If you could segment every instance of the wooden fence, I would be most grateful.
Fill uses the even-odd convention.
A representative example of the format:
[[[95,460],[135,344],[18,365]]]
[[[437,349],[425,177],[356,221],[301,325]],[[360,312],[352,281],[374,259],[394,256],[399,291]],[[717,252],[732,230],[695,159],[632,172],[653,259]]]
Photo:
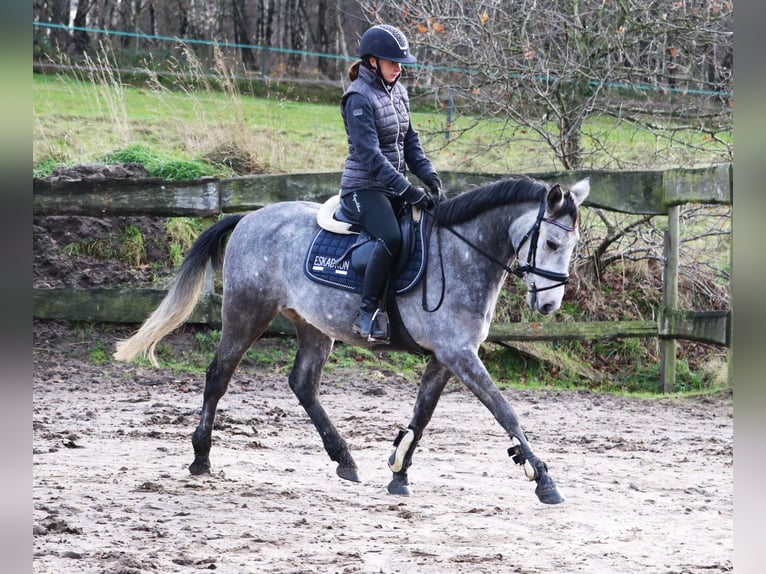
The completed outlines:
[[[661,390],[671,392],[675,382],[676,340],[683,339],[729,346],[731,329],[731,312],[691,311],[677,309],[678,289],[679,210],[685,203],[732,204],[732,166],[725,164],[707,168],[624,172],[587,171],[534,174],[537,179],[569,183],[590,176],[591,189],[586,205],[627,213],[663,215],[669,219],[665,239],[665,266],[663,280],[663,306],[656,321],[583,322],[579,323],[535,322],[492,324],[489,336],[490,341],[526,341],[631,337],[659,337],[662,356]],[[35,179],[33,189],[33,215],[79,215],[100,217],[134,215],[171,216],[208,216],[253,210],[277,201],[300,200],[323,201],[337,192],[340,173],[314,173],[310,174],[264,175],[224,179],[209,179],[191,182],[167,182],[163,180],[107,180],[52,183]],[[140,323],[162,300],[164,289],[33,289],[33,314],[35,318],[121,323]],[[473,174],[458,172],[442,172],[445,187],[453,194],[475,185],[500,179],[502,174]],[[200,301],[190,321],[194,323],[220,324],[220,297],[210,290]],[[271,325],[271,332],[292,333],[291,324],[281,317]]]

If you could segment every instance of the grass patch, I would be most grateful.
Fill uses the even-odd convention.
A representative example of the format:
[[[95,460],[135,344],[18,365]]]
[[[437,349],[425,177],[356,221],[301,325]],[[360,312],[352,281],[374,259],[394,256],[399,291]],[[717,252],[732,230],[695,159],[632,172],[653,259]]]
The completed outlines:
[[[340,171],[347,150],[346,138],[338,106],[287,101],[278,97],[257,98],[247,95],[234,96],[218,91],[199,89],[180,91],[122,86],[126,113],[130,129],[127,135],[115,137],[112,117],[108,109],[93,106],[92,84],[87,80],[49,75],[33,74],[33,166],[39,170],[53,163],[64,165],[94,162],[111,155],[114,151],[141,146],[154,152],[147,160],[210,162],[214,169],[201,175],[231,176],[233,169],[224,162],[214,163],[223,150],[237,150],[237,165],[252,172],[307,172]],[[164,173],[154,169],[157,177],[164,177]],[[224,158],[232,158],[232,153],[224,153]]]
[[[349,370],[354,371],[359,370],[363,371],[376,370],[384,373],[385,375],[412,382],[417,382],[421,377],[429,358],[407,353],[393,352],[377,352],[359,347],[355,347],[342,343],[337,343],[325,367],[328,372],[337,373]]]
[[[104,260],[112,259],[118,256],[119,252],[114,248],[110,240],[102,239],[86,239],[81,241],[69,243],[65,245],[63,250],[65,254],[71,257],[86,256]]]
[[[165,223],[169,249],[169,256],[174,266],[179,266],[183,260],[185,253],[190,249],[194,242],[203,231],[203,218],[175,217],[169,217]]]
[[[91,363],[102,365],[111,362],[111,357],[104,348],[102,342],[96,342],[94,346],[89,353],[89,359]]]
[[[375,352],[337,342],[323,370],[326,374],[339,376],[349,372],[377,372],[385,376],[414,383],[419,382],[429,358],[403,353],[393,353]],[[159,343],[156,349],[156,356],[161,366],[175,371],[203,375],[212,360],[220,342],[220,329],[204,329],[193,332],[194,342],[191,347],[183,350],[175,349],[168,343]],[[270,336],[259,340],[247,351],[240,362],[239,370],[265,372],[287,378],[292,368],[297,350],[297,342],[294,337]],[[139,364],[150,365],[147,359],[139,359]]]
[[[143,235],[138,227],[132,225],[128,225],[123,229],[120,253],[121,260],[127,264],[134,267],[139,267],[145,262],[146,254]]]
[[[44,178],[50,175],[54,170],[62,165],[58,160],[52,157],[44,157],[37,161],[33,168],[33,178]]]
[[[150,176],[172,181],[181,181],[197,179],[208,176],[228,176],[232,175],[231,171],[223,164],[214,165],[202,160],[196,160],[162,151],[144,144],[136,143],[124,148],[115,150],[96,159],[97,162],[108,164],[117,163],[137,163],[142,164]]]
[[[120,84],[122,107],[94,106],[94,83],[88,78],[33,74],[33,166],[40,170],[54,160],[61,163],[84,162],[107,156],[102,150],[119,150],[136,145],[148,146],[170,163],[176,158],[205,163],[204,158],[213,158],[214,174],[221,174],[227,161],[215,162],[224,150],[236,150],[237,160],[228,162],[228,169],[240,173],[282,172],[287,173],[341,171],[347,152],[346,137],[338,105],[289,100],[283,91],[250,90],[189,81],[169,87],[155,81],[137,86]],[[422,103],[410,117],[437,169],[500,173],[553,171],[561,169],[541,136],[504,119],[483,119],[457,114],[452,121],[449,141],[446,137],[446,112],[437,102]],[[590,168],[605,169],[633,166],[660,168],[659,161],[667,165],[688,165],[692,160],[700,164],[723,155],[724,145],[707,141],[702,134],[687,136],[677,153],[667,149],[657,158],[655,138],[609,118],[588,118],[584,130]],[[114,134],[114,122],[118,119],[127,126],[121,135]],[[158,177],[165,177],[164,172],[154,170]],[[167,170],[173,176],[176,166]],[[337,88],[338,102],[342,92]]]

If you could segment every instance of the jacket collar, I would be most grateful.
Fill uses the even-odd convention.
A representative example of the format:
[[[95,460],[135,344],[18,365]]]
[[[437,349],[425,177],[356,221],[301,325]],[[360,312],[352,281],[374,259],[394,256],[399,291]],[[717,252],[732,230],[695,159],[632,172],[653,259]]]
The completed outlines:
[[[373,85],[375,87],[384,89],[388,92],[390,92],[398,81],[401,76],[398,76],[394,82],[390,84],[385,83],[382,77],[377,74],[377,72],[372,70],[364,65],[360,65],[358,70],[359,78],[361,78],[368,83]]]

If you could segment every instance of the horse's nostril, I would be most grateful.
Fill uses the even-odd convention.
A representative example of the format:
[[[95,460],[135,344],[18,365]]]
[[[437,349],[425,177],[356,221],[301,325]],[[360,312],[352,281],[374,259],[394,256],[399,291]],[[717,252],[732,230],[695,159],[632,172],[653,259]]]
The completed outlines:
[[[546,315],[550,313],[554,310],[554,304],[550,303],[546,303],[539,307],[539,312],[544,315]]]

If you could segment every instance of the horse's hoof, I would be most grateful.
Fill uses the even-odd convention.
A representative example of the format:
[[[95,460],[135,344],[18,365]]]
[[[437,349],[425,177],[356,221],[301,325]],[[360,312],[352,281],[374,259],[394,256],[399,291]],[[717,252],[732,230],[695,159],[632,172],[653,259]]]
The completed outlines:
[[[343,466],[339,465],[336,470],[337,475],[342,478],[349,481],[358,483],[362,482],[358,474],[357,468],[352,466]]]
[[[210,472],[210,465],[209,461],[200,461],[196,460],[188,467],[190,474],[196,476]]]
[[[410,496],[412,493],[406,480],[400,480],[394,479],[387,485],[387,490],[389,494],[401,496]]]
[[[411,496],[412,493],[409,487],[405,485],[393,485],[389,484],[387,488],[388,493],[393,495],[404,496]]]
[[[540,502],[551,505],[558,504],[564,502],[564,499],[551,479],[549,477],[547,481],[540,480],[537,486],[535,492]]]

